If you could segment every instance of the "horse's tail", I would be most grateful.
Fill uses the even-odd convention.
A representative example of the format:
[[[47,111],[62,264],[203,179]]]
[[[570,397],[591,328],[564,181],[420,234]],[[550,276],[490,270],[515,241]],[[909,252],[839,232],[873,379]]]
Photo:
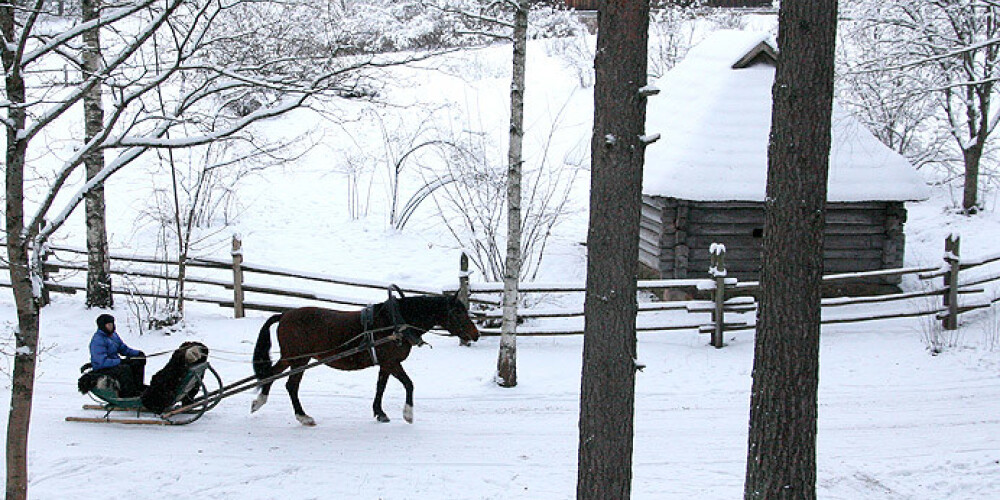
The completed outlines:
[[[271,340],[270,335],[270,326],[280,321],[282,314],[276,314],[267,319],[260,331],[253,355],[253,368],[255,376],[259,379],[263,379],[272,375],[272,365],[270,357]]]

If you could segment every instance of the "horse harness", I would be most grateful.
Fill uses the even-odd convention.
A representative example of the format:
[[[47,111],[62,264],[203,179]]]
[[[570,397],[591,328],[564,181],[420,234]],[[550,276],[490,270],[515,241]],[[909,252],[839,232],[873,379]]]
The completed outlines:
[[[400,344],[404,340],[409,341],[412,345],[419,346],[424,344],[421,338],[421,333],[415,332],[416,328],[406,323],[399,310],[398,300],[394,297],[390,288],[388,300],[384,303],[392,320],[392,335]],[[385,329],[375,329],[375,310],[377,303],[365,307],[361,312],[361,316],[363,343],[369,351],[375,365],[380,365],[375,349],[376,345],[374,334]]]

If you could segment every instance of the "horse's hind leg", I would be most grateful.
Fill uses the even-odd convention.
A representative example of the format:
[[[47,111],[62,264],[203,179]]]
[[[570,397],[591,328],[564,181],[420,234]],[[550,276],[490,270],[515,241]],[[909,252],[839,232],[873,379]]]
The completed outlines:
[[[404,420],[409,423],[413,423],[413,391],[414,387],[412,382],[406,373],[401,364],[395,364],[389,368],[390,373],[403,384],[406,392],[406,402],[404,408]]]
[[[379,422],[389,422],[390,420],[384,412],[382,406],[382,400],[389,376],[389,371],[380,366],[376,390],[376,393],[373,404],[373,409],[374,415]]]
[[[251,409],[251,413],[255,412],[261,408],[267,401],[270,389],[273,382],[274,381],[265,383],[261,386],[259,394],[252,403]],[[288,367],[288,363],[282,359],[277,362],[271,369],[270,372],[272,376],[281,373]]]
[[[306,414],[303,409],[298,396],[299,385],[303,376],[304,372],[300,372],[290,376],[286,384],[286,388],[290,396],[297,420],[303,425],[308,426],[315,426],[316,424],[314,419]]]

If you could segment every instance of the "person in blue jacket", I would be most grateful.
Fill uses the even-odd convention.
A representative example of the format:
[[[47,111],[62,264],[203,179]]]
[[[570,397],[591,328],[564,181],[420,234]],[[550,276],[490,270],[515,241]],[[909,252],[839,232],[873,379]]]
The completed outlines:
[[[100,314],[96,321],[98,328],[94,334],[89,346],[91,361],[91,368],[94,372],[109,376],[119,383],[118,397],[132,397],[140,395],[145,388],[144,383],[145,354],[141,351],[133,349],[127,346],[116,333],[115,321],[114,317],[108,314]]]

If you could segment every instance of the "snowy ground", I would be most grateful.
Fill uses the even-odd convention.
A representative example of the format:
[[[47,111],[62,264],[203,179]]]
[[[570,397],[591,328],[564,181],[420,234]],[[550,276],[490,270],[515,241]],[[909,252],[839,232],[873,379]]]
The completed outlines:
[[[310,429],[297,424],[283,389],[277,385],[269,404],[256,414],[249,414],[250,393],[230,397],[199,421],[184,427],[141,427],[64,422],[63,416],[88,414],[79,407],[86,399],[74,391],[78,365],[85,361],[92,312],[84,310],[75,299],[63,298],[44,312],[43,331],[47,348],[37,382],[30,447],[31,497],[58,499],[83,486],[129,498],[193,497],[266,499],[275,498],[570,498],[574,497],[581,338],[520,338],[517,389],[500,389],[491,382],[498,340],[486,337],[471,348],[461,348],[453,338],[432,338],[433,349],[417,349],[405,365],[416,385],[416,420],[411,426],[401,419],[402,388],[392,381],[385,400],[392,423],[377,424],[369,413],[376,371],[349,373],[320,368],[309,372],[302,387],[303,404],[320,425]],[[827,328],[823,334],[819,434],[819,497],[847,499],[914,498],[996,498],[1000,493],[1000,366],[995,355],[974,348],[974,337],[967,346],[932,358],[920,340],[920,327],[910,319],[863,327]],[[720,351],[707,346],[705,337],[693,332],[642,334],[638,351],[648,367],[637,379],[633,498],[735,498],[742,492],[752,351],[750,334],[738,334]],[[250,374],[249,355],[262,317],[231,320],[220,309],[191,310],[186,330],[173,336],[124,334],[128,342],[149,352],[169,349],[188,339],[202,340],[213,348],[213,363],[228,382]],[[4,301],[2,317],[11,318],[14,310]],[[968,325],[965,329],[972,338],[978,325]]]
[[[60,296],[42,313],[42,346],[30,437],[30,495],[36,499],[61,499],[76,494],[145,499],[166,498],[558,499],[575,497],[581,338],[519,338],[517,388],[503,390],[492,383],[498,339],[487,337],[468,349],[449,338],[429,338],[434,347],[415,350],[405,365],[416,386],[414,424],[402,421],[402,387],[392,380],[384,402],[392,423],[377,424],[370,413],[376,371],[349,373],[320,368],[307,373],[300,391],[305,408],[319,423],[314,429],[298,425],[280,384],[263,410],[250,415],[250,392],[230,397],[199,421],[179,428],[66,423],[65,415],[85,415],[75,384],[97,312],[84,309],[80,296]],[[929,355],[921,338],[925,327],[919,318],[825,328],[822,337],[819,438],[819,496],[828,499],[1000,499],[1000,353],[986,349],[985,340],[998,326],[993,311],[965,316],[958,345],[937,356]],[[639,335],[639,356],[648,367],[637,380],[633,499],[729,499],[741,496],[745,464],[753,333],[733,334],[722,351],[707,346],[707,337],[685,331]],[[388,231],[381,211],[352,222],[345,217],[341,178],[329,172],[322,149],[293,165],[255,175],[240,193],[243,212],[231,229],[243,233],[247,262],[406,283],[454,284],[459,253],[425,211],[405,232]],[[264,314],[233,321],[230,310],[191,304],[184,329],[169,336],[159,333],[139,334],[122,300],[116,312],[125,342],[148,353],[171,349],[186,340],[201,340],[212,348],[212,363],[229,382],[250,374],[249,356]],[[949,197],[940,192],[929,202],[911,205],[907,233],[907,265],[939,264],[946,233],[963,233],[963,256],[985,255],[1000,232],[1000,216],[992,210],[968,219],[943,213]],[[148,253],[149,231],[136,223],[136,213],[144,207],[143,174],[123,174],[109,185],[113,248]],[[580,212],[560,228],[540,278],[549,281],[583,281],[586,213]],[[503,101],[505,82],[502,74],[464,97],[486,109],[485,98]],[[0,291],[0,325],[8,336],[15,314],[9,292]],[[587,134],[586,106],[565,117],[567,130]],[[301,116],[272,123],[283,131],[303,126]],[[71,225],[62,238],[77,247],[83,243]],[[550,74],[560,71],[559,63],[540,61]],[[9,404],[9,383],[5,380],[0,405]],[[150,361],[150,374],[166,360]],[[586,90],[573,97],[587,104]],[[579,192],[585,202],[586,179]]]

